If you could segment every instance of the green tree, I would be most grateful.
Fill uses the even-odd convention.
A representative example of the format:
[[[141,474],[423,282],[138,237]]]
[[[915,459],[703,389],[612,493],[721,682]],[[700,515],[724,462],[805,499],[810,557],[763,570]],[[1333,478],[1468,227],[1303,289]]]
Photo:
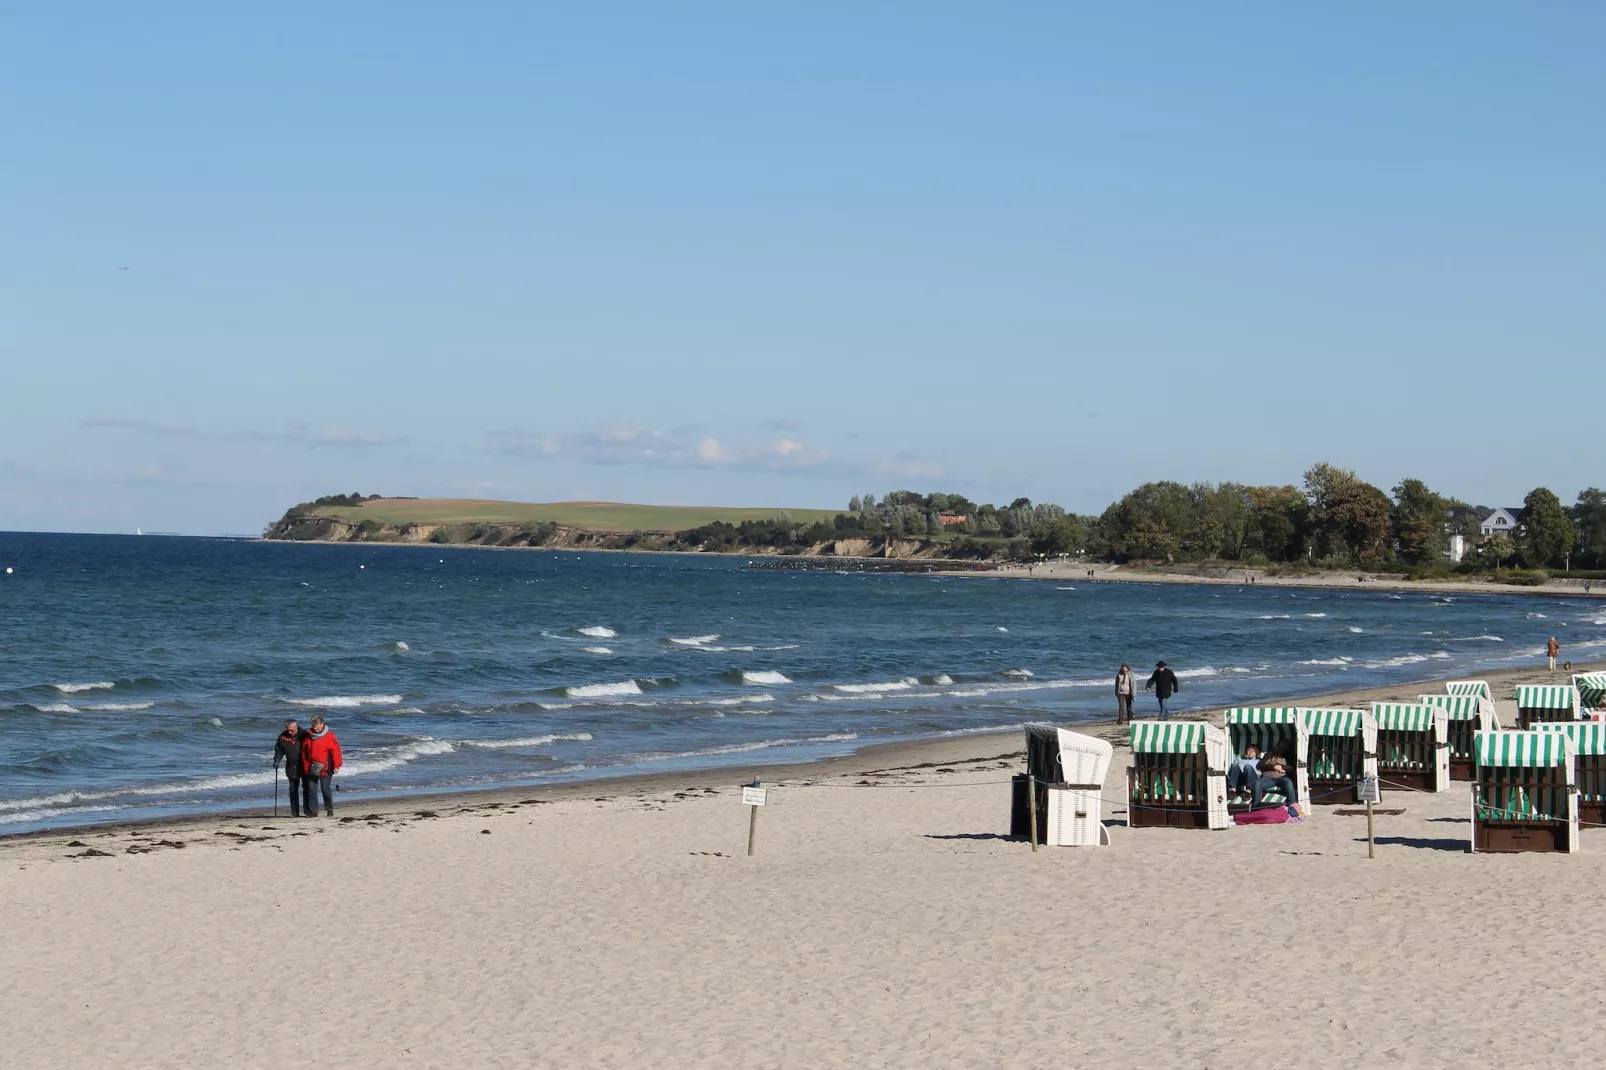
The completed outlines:
[[[1323,462],[1311,467],[1305,475],[1306,494],[1311,506],[1318,551],[1324,557],[1344,555],[1357,564],[1387,556],[1392,503],[1380,489],[1359,479],[1353,472]]]
[[[1391,513],[1391,528],[1400,558],[1408,563],[1420,565],[1439,561],[1447,548],[1449,516],[1448,507],[1444,499],[1429,489],[1421,480],[1406,478],[1393,488],[1394,503]]]
[[[859,514],[862,510],[862,503],[860,497],[855,495],[850,498],[848,509],[849,514]]]
[[[1259,552],[1271,561],[1295,561],[1303,556],[1305,531],[1308,525],[1309,504],[1298,488],[1291,486],[1247,487],[1244,493],[1249,506],[1250,514],[1245,540],[1246,552]]]
[[[1480,548],[1480,554],[1487,557],[1492,561],[1494,568],[1498,570],[1503,562],[1515,556],[1517,547],[1509,535],[1501,533],[1489,537]]]
[[[1063,516],[1034,526],[1030,544],[1032,552],[1044,554],[1073,554],[1083,549],[1086,541],[1086,534],[1080,522],[1074,516]]]
[[[1529,567],[1543,567],[1562,564],[1574,546],[1577,533],[1556,495],[1545,487],[1533,489],[1527,496],[1519,516],[1520,550]]]
[[[1572,518],[1577,534],[1576,542],[1578,563],[1586,567],[1601,568],[1606,561],[1606,493],[1596,488],[1589,488],[1580,492],[1572,512]]]

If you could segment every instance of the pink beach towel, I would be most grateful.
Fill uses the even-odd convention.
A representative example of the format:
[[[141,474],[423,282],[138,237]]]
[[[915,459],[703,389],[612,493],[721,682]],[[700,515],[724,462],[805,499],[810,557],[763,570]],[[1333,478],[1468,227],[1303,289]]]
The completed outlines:
[[[1275,806],[1237,814],[1234,819],[1237,824],[1276,824],[1288,822],[1292,817],[1285,806]]]

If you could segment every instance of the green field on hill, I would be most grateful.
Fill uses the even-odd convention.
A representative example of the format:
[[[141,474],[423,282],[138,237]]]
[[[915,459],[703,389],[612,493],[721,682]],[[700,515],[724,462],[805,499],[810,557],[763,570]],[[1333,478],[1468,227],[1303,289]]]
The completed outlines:
[[[735,524],[748,520],[768,520],[785,513],[795,522],[808,523],[834,517],[840,510],[663,506],[600,502],[525,503],[470,499],[374,499],[357,506],[318,506],[311,512],[356,523],[371,519],[387,524],[531,524],[547,522],[590,531],[683,531],[719,521]]]

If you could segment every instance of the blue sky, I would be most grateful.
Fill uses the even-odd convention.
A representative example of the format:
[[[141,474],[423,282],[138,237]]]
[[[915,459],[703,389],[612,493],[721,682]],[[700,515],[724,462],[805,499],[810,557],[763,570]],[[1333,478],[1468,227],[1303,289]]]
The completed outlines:
[[[1359,4],[1324,12],[1268,3],[1203,5],[945,4],[864,5],[188,4],[17,7],[0,38],[0,366],[0,529],[255,532],[292,502],[328,492],[820,506],[904,486],[1006,500],[1021,494],[1093,512],[1137,483],[1160,478],[1292,482],[1316,459],[1351,467],[1386,488],[1405,475],[1480,503],[1514,503],[1538,483],[1564,497],[1606,480],[1600,411],[1606,388],[1605,9],[1595,5]]]

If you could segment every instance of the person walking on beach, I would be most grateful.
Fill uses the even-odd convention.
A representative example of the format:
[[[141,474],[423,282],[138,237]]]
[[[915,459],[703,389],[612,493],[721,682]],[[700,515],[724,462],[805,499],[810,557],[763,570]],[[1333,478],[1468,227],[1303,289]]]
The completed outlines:
[[[1165,661],[1159,661],[1145,686],[1145,691],[1154,690],[1157,697],[1159,709],[1159,719],[1168,721],[1170,714],[1166,701],[1181,688],[1179,682],[1174,672],[1167,667]]]
[[[1135,678],[1128,664],[1122,664],[1115,680],[1115,692],[1118,704],[1117,725],[1126,724],[1132,720],[1132,704],[1135,691]]]
[[[1552,673],[1556,670],[1557,660],[1559,653],[1559,645],[1555,636],[1551,636],[1548,641],[1546,647],[1549,669]]]
[[[276,773],[282,763],[284,768],[292,817],[299,817],[301,813],[301,782],[302,778],[301,747],[306,734],[295,719],[286,720],[284,731],[277,738],[274,751],[273,762]]]
[[[311,722],[310,731],[303,740],[300,757],[304,792],[303,809],[306,816],[318,816],[317,794],[321,790],[325,817],[333,814],[332,789],[332,777],[342,766],[342,755],[338,740],[320,715],[315,715]]]

